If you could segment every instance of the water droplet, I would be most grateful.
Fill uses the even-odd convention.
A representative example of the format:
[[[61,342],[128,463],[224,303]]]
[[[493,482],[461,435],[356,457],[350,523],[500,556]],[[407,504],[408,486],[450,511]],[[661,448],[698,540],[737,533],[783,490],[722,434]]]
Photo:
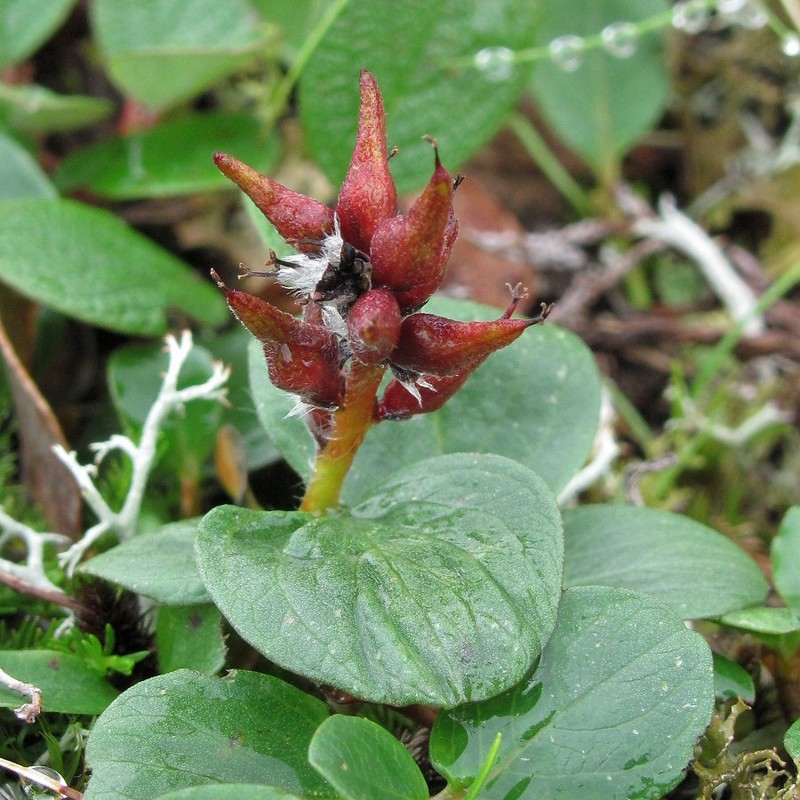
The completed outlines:
[[[35,800],[50,800],[59,795],[41,785],[23,777],[22,776],[20,783],[26,796]],[[48,767],[36,765],[29,768],[32,770],[50,778],[62,787],[67,787],[67,784],[63,777],[56,771]]]
[[[747,0],[738,12],[732,16],[732,21],[744,28],[752,30],[756,30],[764,27],[768,22],[768,17],[762,6],[754,0]]]
[[[705,0],[684,0],[673,7],[672,18],[673,27],[686,33],[691,35],[696,34],[704,30],[707,25],[710,14],[708,6]]]
[[[724,14],[735,14],[739,12],[748,1],[749,0],[717,0],[716,6],[719,13]]]
[[[580,37],[573,35],[563,35],[551,41],[549,47],[550,57],[554,65],[567,72],[573,72],[579,69],[583,61],[585,46],[584,40]]]
[[[474,61],[475,65],[490,81],[499,82],[507,80],[511,77],[513,69],[514,53],[509,48],[502,46],[485,47],[475,54]]]
[[[800,55],[800,36],[793,33],[788,33],[783,36],[781,42],[781,49],[785,56],[794,58]]]
[[[628,58],[634,55],[636,51],[638,36],[638,32],[636,26],[631,22],[617,22],[607,25],[601,32],[601,37],[604,49],[610,54],[619,58]]]

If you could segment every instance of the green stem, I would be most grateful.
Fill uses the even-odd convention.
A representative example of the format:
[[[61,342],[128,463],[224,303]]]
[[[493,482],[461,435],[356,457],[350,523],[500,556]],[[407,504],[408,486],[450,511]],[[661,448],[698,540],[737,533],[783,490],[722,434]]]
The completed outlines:
[[[518,138],[530,155],[547,178],[564,196],[571,204],[579,215],[588,217],[592,212],[592,203],[588,195],[563,166],[538,132],[526,117],[516,112],[510,115],[507,121],[508,126]]]
[[[292,90],[316,49],[333,24],[349,3],[349,0],[335,0],[319,20],[306,39],[283,79],[275,89],[271,103],[273,120],[277,119],[283,112],[287,105]]]
[[[318,454],[312,477],[300,506],[301,511],[320,513],[339,506],[342,484],[369,427],[373,424],[375,399],[385,369],[384,365],[366,365],[353,360],[348,374],[344,400],[340,408],[334,413],[332,430],[326,447]]]
[[[748,321],[757,315],[763,314],[766,310],[790,291],[800,282],[800,262],[798,262],[777,278],[773,284],[760,296],[751,313],[745,318],[739,321],[716,345],[704,363],[691,385],[690,394],[696,400],[706,391],[725,364],[744,334],[744,329]]]

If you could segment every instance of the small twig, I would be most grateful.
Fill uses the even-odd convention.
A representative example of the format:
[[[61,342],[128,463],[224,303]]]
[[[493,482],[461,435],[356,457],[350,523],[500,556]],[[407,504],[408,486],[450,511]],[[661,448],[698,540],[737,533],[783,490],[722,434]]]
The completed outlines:
[[[12,772],[29,781],[45,788],[52,792],[57,796],[67,798],[70,800],[82,800],[84,794],[67,786],[62,780],[60,781],[44,773],[35,767],[26,767],[15,763],[4,758],[0,757],[0,766]]]
[[[19,594],[36,598],[79,612],[83,607],[79,602],[69,595],[57,589],[50,589],[28,581],[18,576],[0,569],[0,582]]]
[[[610,246],[603,248],[601,255],[604,268],[587,271],[577,275],[564,295],[559,301],[552,315],[552,322],[569,325],[569,321],[579,316],[592,306],[601,296],[615,287],[645,258],[666,248],[662,243],[652,240],[645,240],[637,243],[624,253],[620,253]]]
[[[540,232],[527,232],[521,233],[514,231],[495,232],[471,230],[468,234],[470,241],[488,252],[500,254],[505,257],[525,261],[539,270],[574,272],[585,268],[590,262],[590,257],[584,248],[594,246],[614,232],[619,226],[604,220],[587,219],[558,229]]]
[[[736,322],[742,322],[745,337],[762,334],[766,327],[762,316],[756,313],[758,299],[734,269],[711,236],[678,208],[671,197],[664,195],[659,201],[659,217],[640,217],[633,222],[633,230],[639,236],[662,241],[692,259],[698,266],[714,292]]]
[[[626,499],[631,505],[640,506],[646,505],[640,490],[640,483],[645,474],[656,472],[678,465],[679,460],[676,454],[669,453],[661,457],[648,461],[641,462],[628,466],[625,471],[624,484],[624,492]]]
[[[42,692],[38,687],[15,678],[0,668],[0,683],[9,689],[24,696],[29,696],[32,701],[15,709],[15,715],[21,720],[29,724],[31,724],[35,722],[42,710]]]

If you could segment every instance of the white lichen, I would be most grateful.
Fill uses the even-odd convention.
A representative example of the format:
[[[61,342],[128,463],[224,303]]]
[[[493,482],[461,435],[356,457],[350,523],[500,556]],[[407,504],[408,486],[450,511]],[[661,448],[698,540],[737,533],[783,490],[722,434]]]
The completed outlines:
[[[168,335],[165,340],[168,357],[168,364],[159,393],[145,420],[138,445],[126,436],[116,435],[106,441],[92,445],[95,455],[95,464],[80,465],[75,454],[56,444],[54,451],[74,477],[86,502],[97,519],[96,523],[85,532],[82,537],[59,557],[62,565],[70,575],[86,552],[99,538],[108,532],[114,533],[120,542],[131,538],[135,533],[148,478],[155,460],[158,435],[165,420],[173,411],[180,410],[188,402],[198,399],[223,400],[226,392],[225,385],[230,371],[220,363],[215,363],[210,377],[204,383],[179,389],[177,385],[179,374],[193,346],[191,333],[184,330],[179,341]],[[113,511],[100,493],[95,483],[98,464],[112,451],[123,452],[131,461],[131,479],[125,499],[119,512]]]

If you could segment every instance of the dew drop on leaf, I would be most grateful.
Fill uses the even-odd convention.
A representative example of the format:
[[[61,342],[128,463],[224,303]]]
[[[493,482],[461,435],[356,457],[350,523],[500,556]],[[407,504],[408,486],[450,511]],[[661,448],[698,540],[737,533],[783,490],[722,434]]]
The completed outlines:
[[[734,16],[732,20],[745,29],[756,30],[762,28],[768,23],[768,17],[761,4],[752,0],[748,0]]]
[[[785,56],[794,58],[800,55],[800,37],[796,34],[790,33],[783,36],[781,42],[781,49]]]
[[[580,37],[573,35],[563,35],[551,41],[549,47],[550,58],[554,65],[567,72],[573,72],[579,69],[583,61],[585,46],[584,40]]]
[[[707,25],[709,20],[710,14],[709,8],[705,0],[685,0],[678,3],[673,7],[672,18],[673,27],[690,35],[700,33]]]
[[[35,800],[50,800],[61,795],[31,780],[22,777],[20,783],[26,796]],[[36,765],[29,768],[32,770],[55,781],[59,786],[67,787],[67,784],[63,777],[56,771],[48,767]]]
[[[507,81],[512,76],[514,55],[512,50],[503,46],[485,47],[475,54],[474,61],[476,68],[484,74],[489,81],[496,82]]]
[[[719,13],[724,14],[734,14],[739,12],[746,4],[749,0],[717,0],[716,8]]]
[[[637,45],[638,33],[636,26],[632,23],[622,21],[609,24],[601,31],[601,37],[604,49],[611,55],[620,58],[630,58],[635,54]]]

